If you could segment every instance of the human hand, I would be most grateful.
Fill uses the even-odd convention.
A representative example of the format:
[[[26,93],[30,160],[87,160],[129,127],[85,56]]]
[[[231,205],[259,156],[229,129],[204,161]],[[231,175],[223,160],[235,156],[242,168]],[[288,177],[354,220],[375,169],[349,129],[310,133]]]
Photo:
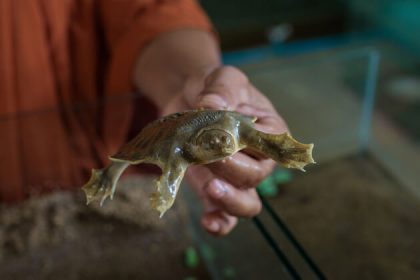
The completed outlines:
[[[203,166],[192,166],[188,169],[186,177],[204,204],[204,211],[201,221],[203,227],[210,233],[216,235],[227,235],[237,224],[238,217],[253,217],[261,211],[261,204],[255,188],[264,178],[270,174],[275,164],[273,160],[242,151],[221,161]],[[265,132],[277,134],[287,131],[287,126],[268,99],[253,86],[239,69],[228,66],[224,66],[208,71],[189,80],[179,98],[168,107],[169,112],[195,108],[226,109],[257,117],[256,128]]]
[[[268,99],[253,86],[242,72],[236,68],[227,66],[221,66],[220,53],[217,42],[211,34],[202,31],[186,29],[166,33],[153,41],[139,55],[133,75],[134,83],[139,91],[143,93],[159,108],[161,115],[165,115],[186,110],[200,108],[223,109],[234,110],[244,114],[258,117],[256,128],[262,131],[279,135],[287,130],[286,124],[277,113]],[[224,235],[230,232],[236,224],[238,217],[251,217],[260,213],[261,205],[255,189],[258,183],[266,177],[272,170],[274,164],[272,160],[242,151],[219,162],[203,166],[189,166],[186,176],[192,186],[196,190],[204,205],[204,212],[202,218],[202,225],[209,232],[215,235]]]

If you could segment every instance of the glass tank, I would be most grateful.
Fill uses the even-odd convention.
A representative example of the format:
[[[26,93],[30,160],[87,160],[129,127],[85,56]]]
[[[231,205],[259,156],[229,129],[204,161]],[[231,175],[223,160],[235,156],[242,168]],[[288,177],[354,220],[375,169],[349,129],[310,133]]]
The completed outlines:
[[[69,111],[83,125],[83,120],[100,121],[101,112],[108,110],[124,112],[129,106],[143,101],[141,96],[129,94],[116,99],[61,108],[49,108],[0,117],[0,134],[5,145],[18,152],[12,158],[7,148],[1,158],[5,165],[1,176],[18,178],[8,183],[9,197],[17,200],[21,194],[27,198],[23,203],[0,203],[0,279],[7,279],[54,279],[304,279],[342,278],[356,270],[367,278],[409,278],[418,267],[415,255],[420,246],[416,238],[420,233],[416,215],[419,211],[419,147],[382,108],[374,107],[378,73],[382,62],[379,49],[359,46],[306,52],[299,54],[262,49],[247,53],[234,53],[225,55],[225,63],[237,65],[272,102],[285,120],[296,139],[305,143],[315,143],[314,156],[317,164],[308,166],[305,173],[278,168],[258,188],[264,207],[262,212],[257,218],[241,220],[235,230],[225,238],[213,238],[201,229],[199,221],[201,205],[187,185],[183,186],[174,207],[161,219],[150,209],[149,198],[157,169],[131,168],[118,187],[116,197],[100,208],[96,203],[86,206],[80,184],[90,176],[71,171],[75,165],[89,165],[84,160],[84,154],[55,148],[60,141],[66,141],[73,145],[81,145],[72,135],[55,128]],[[39,159],[39,165],[19,166],[26,173],[20,177],[12,173],[12,164],[21,164],[26,157]],[[86,150],[102,151],[102,147],[92,140]],[[103,127],[93,131],[88,127],[89,135],[101,135]],[[44,162],[55,162],[56,169],[46,168]],[[43,182],[35,186],[29,183],[37,180]],[[17,130],[25,136],[16,138]],[[24,149],[29,142],[34,149]],[[14,192],[21,187],[24,192]]]
[[[419,196],[420,152],[416,135],[420,125],[411,107],[418,106],[418,99],[405,99],[407,88],[400,85],[400,92],[391,91],[395,75],[395,69],[411,56],[402,56],[402,50],[382,42],[374,44],[344,44],[344,46],[296,55],[290,50],[297,50],[299,46],[291,49],[279,47],[262,48],[259,53],[241,52],[226,55],[226,61],[237,64],[257,87],[268,96],[287,123],[293,135],[305,143],[313,142],[316,165],[308,166],[306,173],[281,169],[276,169],[272,176],[260,185],[260,194],[269,217],[264,228],[257,226],[285,267],[290,279],[321,279],[325,277],[333,279],[351,279],[350,275],[357,275],[361,278],[415,279],[419,274],[414,253],[419,251],[417,216],[420,210]],[[410,112],[412,117],[403,123],[400,116]],[[274,230],[267,238],[267,229]]]
[[[314,238],[317,237],[304,229],[306,224],[316,223],[313,217],[306,217],[308,210],[315,216],[317,209],[299,209],[300,205],[317,197],[317,183],[310,187],[313,176],[321,176],[319,170],[337,161],[351,161],[346,163],[368,157],[368,151],[371,140],[371,125],[374,97],[380,57],[378,51],[372,48],[357,48],[318,52],[295,56],[281,56],[277,54],[262,51],[253,53],[235,53],[225,57],[226,63],[233,62],[247,74],[252,82],[272,101],[278,111],[286,121],[294,137],[305,143],[314,143],[314,158],[318,164],[306,167],[307,173],[276,168],[273,175],[260,185],[259,191],[264,207],[262,214],[250,221],[243,222],[233,234],[223,240],[217,240],[200,233],[200,239],[223,252],[223,258],[207,262],[215,279],[224,279],[222,267],[233,266],[239,279],[316,279],[322,279],[326,277],[318,261],[294,233],[293,226],[289,228],[287,219],[289,214],[300,227]],[[321,179],[318,183],[330,185],[332,178]],[[242,259],[233,264],[238,255],[246,256],[246,266]],[[261,239],[265,239],[266,245],[260,245]],[[324,213],[319,212],[321,221]],[[335,203],[340,203],[338,196]],[[307,184],[309,189],[303,189]],[[258,237],[253,237],[256,231]],[[294,193],[299,191],[308,193]],[[324,234],[321,230],[318,234]]]

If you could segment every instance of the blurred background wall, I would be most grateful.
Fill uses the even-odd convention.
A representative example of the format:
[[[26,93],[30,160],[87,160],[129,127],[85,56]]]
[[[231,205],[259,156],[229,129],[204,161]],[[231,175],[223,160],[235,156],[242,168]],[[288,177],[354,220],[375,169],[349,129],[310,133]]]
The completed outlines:
[[[363,32],[375,30],[374,31],[400,41],[414,48],[420,48],[420,37],[416,31],[420,29],[420,1],[414,0],[374,0],[370,1],[360,0],[267,0],[263,1],[245,0],[201,0],[201,4],[209,14],[218,30],[222,40],[223,50],[229,50],[252,46],[267,42],[267,35],[273,27],[278,26],[291,29],[285,38],[289,41],[335,35],[351,31]]]
[[[225,50],[235,49],[259,44],[267,42],[267,33],[272,28],[279,25],[288,26],[293,29],[288,40],[306,39],[324,35],[336,34],[344,31],[347,20],[347,11],[345,3],[333,0],[295,0],[297,1],[287,0],[282,1],[274,0],[259,1],[249,0],[232,0],[228,1],[220,0],[202,0],[201,3],[212,19],[222,39],[222,45]]]
[[[353,27],[360,29],[372,28],[372,27],[380,29],[396,39],[400,40],[416,48],[420,48],[420,38],[419,34],[420,26],[420,1],[414,0],[405,0],[401,1],[397,0],[374,0],[370,1],[358,0],[345,0],[346,3],[351,16],[351,22]]]

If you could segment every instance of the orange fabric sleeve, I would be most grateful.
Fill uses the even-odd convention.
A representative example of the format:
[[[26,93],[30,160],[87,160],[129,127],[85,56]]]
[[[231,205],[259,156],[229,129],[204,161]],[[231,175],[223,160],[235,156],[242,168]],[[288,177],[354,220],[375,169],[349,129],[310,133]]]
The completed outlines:
[[[134,64],[139,53],[144,46],[162,33],[180,29],[188,28],[199,29],[212,32],[212,27],[209,20],[195,0],[134,0],[130,1],[112,0],[103,2],[101,9],[106,39],[110,48],[110,61],[107,85],[107,89],[110,94],[121,92],[133,91],[132,74]]]
[[[190,0],[118,0],[101,1],[100,13],[102,18],[106,38],[110,53],[108,68],[105,85],[105,93],[107,97],[130,93],[134,91],[133,76],[134,65],[142,48],[162,33],[184,28],[200,29],[209,32],[213,31],[210,21],[195,0]],[[116,139],[116,135],[124,135],[124,131],[128,131],[132,118],[133,108],[127,104],[123,106],[117,106],[110,103],[105,110],[105,116],[104,137],[109,154],[115,152],[124,140]]]

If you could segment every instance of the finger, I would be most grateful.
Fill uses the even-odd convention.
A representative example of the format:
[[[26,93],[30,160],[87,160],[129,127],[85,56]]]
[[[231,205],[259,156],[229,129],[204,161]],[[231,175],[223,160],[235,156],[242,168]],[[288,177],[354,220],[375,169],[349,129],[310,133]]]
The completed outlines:
[[[257,194],[255,189],[240,189],[236,188],[232,185],[222,180],[218,179],[214,179],[209,182],[205,188],[205,190],[209,196],[212,202],[219,207],[224,211],[231,215],[241,217],[252,217],[258,214],[261,210],[261,202]]]
[[[289,129],[286,123],[281,117],[277,116],[267,116],[263,118],[260,118],[256,121],[255,126],[256,129],[266,133],[277,134],[281,134],[289,131]]]
[[[263,106],[257,103],[251,104],[253,105],[247,104],[241,104],[237,109],[238,112],[243,114],[257,117],[257,120],[255,124],[255,129],[268,133],[279,134],[289,131],[286,122],[278,114],[275,110],[271,105],[271,104]]]
[[[218,236],[225,235],[229,233],[233,229],[237,223],[237,218],[230,215],[225,212],[218,206],[214,203],[205,191],[203,182],[207,182],[211,180],[214,176],[208,169],[200,166],[191,166],[189,169],[191,173],[189,176],[189,180],[198,194],[200,199],[203,203],[204,208],[204,212],[202,216],[201,221],[203,228],[211,234]]]
[[[216,109],[227,109],[231,110],[235,109],[240,104],[249,102],[250,95],[249,97],[248,78],[241,71],[233,67],[225,66],[227,67],[222,67],[212,72],[206,79],[204,89],[197,97],[195,106]]]
[[[236,154],[221,161],[215,162],[206,166],[218,177],[220,177],[232,184],[240,186],[244,188],[250,188],[254,187],[261,182],[264,178],[270,174],[275,164],[272,160],[261,159],[259,160],[253,158],[241,152]]]
[[[219,236],[227,235],[236,225],[239,220],[235,217],[230,215],[220,210],[215,210],[217,211],[209,212],[204,214],[201,219],[201,223],[204,229],[208,231],[209,233],[214,235]]]

